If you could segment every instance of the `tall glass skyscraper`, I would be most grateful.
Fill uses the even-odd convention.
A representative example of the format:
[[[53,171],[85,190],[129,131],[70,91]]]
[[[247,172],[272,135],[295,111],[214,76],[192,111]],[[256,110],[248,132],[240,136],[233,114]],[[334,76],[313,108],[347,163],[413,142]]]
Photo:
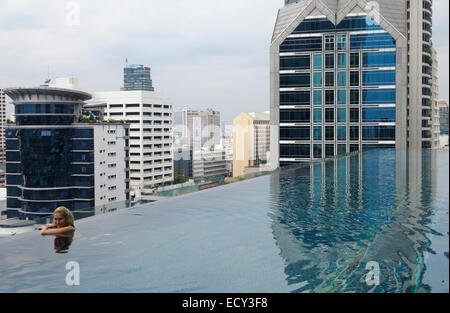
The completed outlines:
[[[410,149],[435,148],[438,141],[433,139],[432,128],[436,130],[439,123],[437,115],[432,114],[432,97],[438,97],[435,93],[437,80],[432,74],[432,0],[381,0],[369,2],[361,0],[285,0],[285,7],[279,10],[271,44],[271,158],[273,167],[378,147],[395,147],[401,150]]]
[[[124,68],[124,88],[126,91],[137,90],[154,91],[154,87],[152,86],[151,73],[151,69],[142,65],[132,65]]]
[[[378,147],[394,147],[402,136],[402,131],[396,132],[397,116],[401,116],[400,108],[406,108],[406,80],[404,86],[399,85],[397,75],[402,75],[399,71],[402,66],[406,67],[402,60],[406,61],[406,37],[380,17],[377,21],[370,18],[366,12],[353,1],[347,1],[349,5],[338,8],[344,1],[327,1],[336,4],[334,10],[318,1],[304,1],[294,5],[287,6],[285,12],[293,19],[287,24],[281,15],[275,29],[271,48],[272,74],[272,91],[271,116],[272,124],[279,125],[279,133],[275,132],[277,144],[271,144],[276,155],[270,160],[278,160],[281,166],[298,162],[329,157],[350,152]],[[403,71],[403,81],[407,79]]]

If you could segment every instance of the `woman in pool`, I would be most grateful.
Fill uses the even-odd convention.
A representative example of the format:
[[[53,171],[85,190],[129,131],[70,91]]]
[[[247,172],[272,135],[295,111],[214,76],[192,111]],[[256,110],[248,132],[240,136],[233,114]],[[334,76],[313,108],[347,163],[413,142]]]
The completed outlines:
[[[39,228],[41,235],[55,235],[67,233],[75,231],[74,223],[74,219],[72,213],[65,207],[62,206],[57,208],[54,212],[54,223],[43,226]]]

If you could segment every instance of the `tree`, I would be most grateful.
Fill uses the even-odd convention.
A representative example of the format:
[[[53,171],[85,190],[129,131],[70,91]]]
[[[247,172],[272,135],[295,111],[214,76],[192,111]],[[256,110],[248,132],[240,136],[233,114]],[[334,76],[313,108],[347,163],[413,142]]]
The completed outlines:
[[[177,184],[181,184],[186,182],[190,180],[182,175],[175,173],[174,174],[174,182],[172,183]]]

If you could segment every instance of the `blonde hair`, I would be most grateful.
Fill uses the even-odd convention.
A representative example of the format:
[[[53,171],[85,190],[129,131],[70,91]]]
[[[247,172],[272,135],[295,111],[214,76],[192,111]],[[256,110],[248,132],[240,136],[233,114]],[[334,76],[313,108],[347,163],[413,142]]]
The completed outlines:
[[[74,225],[74,218],[72,213],[66,207],[62,206],[61,206],[57,208],[56,208],[53,214],[58,213],[59,213],[63,216],[66,226],[73,225]]]

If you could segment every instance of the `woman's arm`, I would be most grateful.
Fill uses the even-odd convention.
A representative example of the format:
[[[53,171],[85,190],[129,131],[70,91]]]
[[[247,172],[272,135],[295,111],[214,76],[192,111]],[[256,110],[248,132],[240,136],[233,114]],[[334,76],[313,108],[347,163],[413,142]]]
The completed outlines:
[[[64,233],[71,232],[75,231],[75,228],[71,226],[67,226],[65,227],[49,230],[48,229],[44,227],[41,231],[40,234],[43,235],[53,235],[60,234]]]
[[[57,226],[54,224],[48,224],[43,226],[42,226],[38,228],[38,230],[42,230],[46,229],[45,230],[49,228],[54,228]]]

